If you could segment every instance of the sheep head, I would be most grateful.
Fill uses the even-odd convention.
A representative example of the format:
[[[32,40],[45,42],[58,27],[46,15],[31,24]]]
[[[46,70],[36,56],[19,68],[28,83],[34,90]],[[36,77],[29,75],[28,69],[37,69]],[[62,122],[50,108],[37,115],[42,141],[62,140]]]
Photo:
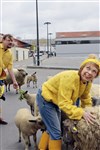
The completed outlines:
[[[28,91],[20,90],[19,91],[20,96],[19,99],[22,100],[24,99],[24,94],[28,93]]]
[[[63,135],[64,133],[63,138],[64,143],[68,143],[72,145],[72,147],[74,143],[74,139],[73,136],[77,134],[78,132],[77,128],[76,127],[77,121],[73,120],[70,121],[70,119],[67,119],[63,121]]]
[[[45,125],[41,117],[39,116],[35,117],[32,119],[28,121],[34,124],[32,125],[35,125],[37,128],[42,130],[43,132],[46,128]]]

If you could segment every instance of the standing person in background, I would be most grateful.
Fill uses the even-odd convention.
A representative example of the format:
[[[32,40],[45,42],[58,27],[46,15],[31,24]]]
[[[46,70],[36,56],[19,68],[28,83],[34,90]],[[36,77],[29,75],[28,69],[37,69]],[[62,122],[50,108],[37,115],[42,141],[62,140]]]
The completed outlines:
[[[12,79],[13,83],[13,87],[16,89],[20,88],[18,86],[17,80],[16,82],[15,76],[12,69],[13,69],[13,58],[12,53],[10,48],[12,48],[14,44],[13,41],[13,36],[9,34],[5,34],[7,35],[4,35],[2,39],[2,43],[0,43],[0,99],[1,99],[5,100],[4,91],[4,85],[3,81],[6,77],[6,74],[5,69],[7,69]],[[0,124],[2,124],[6,125],[8,123],[5,121],[0,117]]]
[[[84,111],[83,107],[84,108],[88,106],[92,107],[92,102],[90,92],[91,87],[94,79],[99,76],[100,70],[100,61],[94,56],[96,55],[91,54],[87,59],[83,61],[78,71],[74,70],[62,71],[64,72],[59,73],[51,78],[47,81],[43,83],[42,88],[41,90],[40,88],[37,94],[37,104],[39,108],[40,113],[45,124],[47,131],[42,134],[39,144],[39,150],[61,150],[62,141],[61,138],[61,114],[61,110],[66,114],[68,118],[72,119],[79,120],[82,118],[84,118],[88,125],[90,122],[91,124],[95,123],[95,116],[87,111]],[[80,107],[77,106],[76,103],[80,98]]]
[[[36,65],[36,59],[35,52],[33,52],[33,64]]]

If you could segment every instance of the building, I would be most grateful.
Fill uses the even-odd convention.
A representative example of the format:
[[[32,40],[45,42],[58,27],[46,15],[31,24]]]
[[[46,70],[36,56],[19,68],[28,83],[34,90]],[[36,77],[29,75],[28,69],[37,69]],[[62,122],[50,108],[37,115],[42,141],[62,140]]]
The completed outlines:
[[[57,55],[70,56],[76,56],[81,57],[81,56],[83,57],[88,55],[89,54],[93,53],[99,56],[100,50],[100,31],[87,31],[83,32],[58,32],[56,33],[55,46]]]

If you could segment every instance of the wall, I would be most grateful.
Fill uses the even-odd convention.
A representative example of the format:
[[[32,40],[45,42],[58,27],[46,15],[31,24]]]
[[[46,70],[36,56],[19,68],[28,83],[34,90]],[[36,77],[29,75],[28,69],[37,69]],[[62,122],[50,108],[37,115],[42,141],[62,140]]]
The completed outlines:
[[[83,57],[88,55],[89,54],[93,53],[99,56],[100,50],[100,43],[92,43],[90,44],[68,44],[56,45],[56,50],[57,56],[63,55],[64,56],[71,56],[69,57],[74,56],[76,57],[79,56],[77,57],[81,56]],[[95,38],[91,37],[86,37],[88,38],[64,38],[56,39],[56,41],[67,41],[82,40],[98,40],[98,36],[97,38],[93,37]]]
[[[14,47],[13,46],[12,50],[14,61],[18,61],[26,59],[28,59],[28,52],[29,50],[24,48]]]

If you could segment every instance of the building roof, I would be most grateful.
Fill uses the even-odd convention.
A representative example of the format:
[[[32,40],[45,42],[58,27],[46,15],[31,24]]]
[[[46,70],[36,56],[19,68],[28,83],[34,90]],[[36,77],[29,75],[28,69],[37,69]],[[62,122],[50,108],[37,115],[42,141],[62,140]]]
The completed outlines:
[[[84,31],[82,32],[56,32],[56,38],[73,38],[86,37],[100,37],[100,31]]]

